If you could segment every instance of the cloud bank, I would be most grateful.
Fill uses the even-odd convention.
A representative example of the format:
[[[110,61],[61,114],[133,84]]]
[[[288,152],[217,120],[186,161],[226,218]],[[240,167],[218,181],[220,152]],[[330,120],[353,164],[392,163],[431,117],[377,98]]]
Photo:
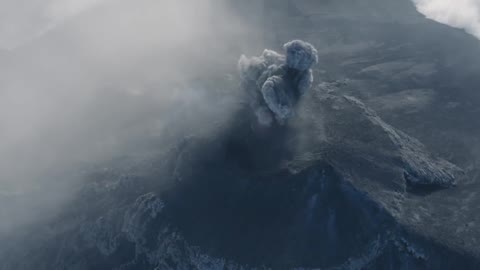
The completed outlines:
[[[417,7],[418,11],[425,15],[426,17],[453,27],[465,29],[469,33],[480,39],[480,0],[413,0]]]

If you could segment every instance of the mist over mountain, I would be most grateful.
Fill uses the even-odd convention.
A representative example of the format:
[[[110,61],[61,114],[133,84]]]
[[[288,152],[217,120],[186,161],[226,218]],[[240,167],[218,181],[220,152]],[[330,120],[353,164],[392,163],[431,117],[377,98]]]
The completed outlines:
[[[479,229],[480,122],[476,121],[480,106],[480,43],[476,36],[474,2],[460,1],[455,5],[442,1],[353,0],[231,1],[224,0],[56,1],[27,3],[11,1],[1,3],[11,15],[0,18],[0,229],[0,269],[476,269],[480,266]],[[318,64],[312,67],[313,86],[299,101],[294,115],[283,125],[258,128],[236,66],[241,55],[261,55],[264,48],[282,52],[284,43],[298,39],[311,43],[318,52]],[[468,8],[468,16],[458,17]]]
[[[453,2],[441,0],[416,0],[414,1],[419,11],[429,18],[448,25],[459,28],[464,29],[469,33],[480,39],[480,24],[479,20],[480,16],[480,2],[473,0],[465,0]]]

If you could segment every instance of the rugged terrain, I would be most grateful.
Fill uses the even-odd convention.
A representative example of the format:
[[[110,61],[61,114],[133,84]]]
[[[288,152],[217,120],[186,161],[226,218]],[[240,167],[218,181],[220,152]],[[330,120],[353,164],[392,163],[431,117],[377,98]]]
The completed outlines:
[[[143,145],[122,158],[83,169],[80,176],[83,180],[76,190],[75,197],[60,213],[9,236],[4,236],[0,249],[0,269],[478,269],[480,265],[479,197],[480,123],[476,120],[479,104],[480,42],[462,31],[429,21],[415,11],[413,4],[408,1],[370,1],[353,9],[342,1],[325,1],[324,5],[305,0],[284,6],[276,5],[269,24],[265,25],[266,45],[274,49],[290,39],[301,38],[313,43],[319,49],[320,63],[315,70],[315,86],[300,103],[295,117],[285,126],[264,130],[252,124],[252,117],[241,95],[234,73],[234,64],[221,76],[193,82],[194,86],[214,91],[213,102],[219,108],[203,116],[210,119],[208,126],[183,127],[180,132],[147,136]],[[179,106],[178,120],[168,124],[173,127],[189,119],[197,111],[188,106]],[[224,119],[227,109],[235,108],[232,118]]]

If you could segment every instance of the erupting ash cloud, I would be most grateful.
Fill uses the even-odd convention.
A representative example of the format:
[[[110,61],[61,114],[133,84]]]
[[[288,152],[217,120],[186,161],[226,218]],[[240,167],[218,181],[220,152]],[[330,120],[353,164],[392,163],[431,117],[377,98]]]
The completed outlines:
[[[251,102],[251,106],[260,124],[265,126],[269,126],[275,122],[282,125],[294,114],[295,106],[303,94],[311,88],[313,81],[313,74],[311,69],[318,61],[318,51],[310,44],[300,40],[294,40],[284,44],[285,56],[270,50],[265,50],[260,57],[247,58],[246,56],[242,55],[239,61],[238,66],[243,86],[249,94]]]

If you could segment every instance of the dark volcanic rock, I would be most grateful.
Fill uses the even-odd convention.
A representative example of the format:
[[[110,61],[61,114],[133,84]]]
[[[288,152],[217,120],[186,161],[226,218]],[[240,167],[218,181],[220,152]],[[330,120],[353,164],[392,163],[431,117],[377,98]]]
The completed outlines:
[[[317,141],[319,150],[323,152],[337,152],[343,154],[345,158],[353,160],[359,163],[368,162],[370,166],[390,167],[394,164],[399,166],[408,184],[413,186],[426,188],[449,187],[455,185],[456,181],[464,173],[461,169],[445,160],[435,157],[427,151],[426,147],[417,140],[386,123],[371,109],[358,99],[350,96],[317,93],[320,97],[314,106],[319,107],[319,112],[311,115],[320,118],[325,142]],[[334,161],[334,163],[341,163],[344,170],[348,171],[349,163]],[[336,159],[337,155],[330,154],[330,158]]]
[[[420,171],[429,185],[445,187],[444,183],[452,183],[458,168],[448,162],[431,156],[419,142],[388,125],[356,98],[316,90],[302,106],[302,110],[319,109],[321,114],[300,114],[290,128],[275,127],[261,135],[250,128],[249,118],[226,127],[225,133],[214,137],[191,136],[182,140],[168,151],[125,162],[130,166],[119,166],[93,173],[94,180],[83,189],[69,210],[53,222],[40,227],[15,248],[4,252],[1,267],[8,269],[156,269],[310,269],[316,268],[337,269],[403,269],[412,267],[434,269],[455,267],[472,268],[479,262],[424,236],[403,219],[405,205],[409,205],[404,174]],[[307,142],[308,149],[286,151],[288,143],[296,141]],[[311,127],[306,130],[300,129],[306,125]]]

